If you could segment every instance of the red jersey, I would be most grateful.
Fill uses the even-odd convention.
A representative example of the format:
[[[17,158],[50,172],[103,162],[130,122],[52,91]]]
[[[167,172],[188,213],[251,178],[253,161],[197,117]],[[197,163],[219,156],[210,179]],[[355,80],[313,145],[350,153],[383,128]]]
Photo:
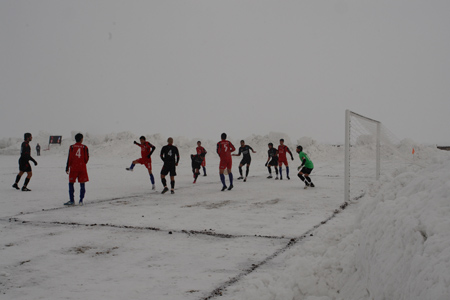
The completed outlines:
[[[79,171],[86,171],[86,165],[89,159],[89,152],[88,147],[80,143],[76,143],[76,144],[70,146],[67,163],[66,167],[66,171]]]
[[[230,141],[226,140],[223,140],[217,143],[217,152],[219,155],[221,159],[226,159],[231,158],[231,152],[232,152],[236,150],[234,146]]]
[[[154,146],[147,141],[143,142],[145,143],[139,144],[137,145],[141,147],[141,157],[146,159],[150,158],[150,154],[152,149]]]
[[[292,154],[288,147],[285,145],[279,145],[278,148],[278,155],[280,160],[285,159],[288,152],[289,153],[290,153],[292,157]]]
[[[207,152],[205,148],[201,146],[197,147],[196,150],[198,155],[205,154],[205,156]]]

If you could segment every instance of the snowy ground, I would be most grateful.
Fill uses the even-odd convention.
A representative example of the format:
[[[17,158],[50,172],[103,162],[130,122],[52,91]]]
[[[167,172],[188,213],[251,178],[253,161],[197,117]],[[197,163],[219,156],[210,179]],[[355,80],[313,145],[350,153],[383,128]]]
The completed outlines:
[[[91,146],[91,160],[88,166],[90,179],[84,206],[62,207],[67,200],[67,176],[64,172],[68,144],[42,153],[29,186],[33,192],[25,193],[10,188],[17,173],[17,155],[0,155],[1,170],[0,255],[0,299],[238,299],[450,299],[450,220],[450,160],[449,155],[431,151],[424,160],[429,167],[404,166],[373,185],[369,195],[343,209],[343,157],[334,149],[320,152],[321,147],[315,147],[313,180],[318,187],[303,190],[294,170],[298,164],[298,156],[291,169],[291,180],[276,181],[267,179],[267,170],[264,166],[266,149],[254,147],[258,152],[254,157],[248,182],[236,181],[233,191],[220,192],[217,157],[209,146],[207,158],[208,177],[199,177],[197,184],[192,184],[189,154],[194,152],[195,145],[182,147],[182,158],[176,179],[176,195],[160,195],[161,184],[157,176],[157,192],[152,191],[148,175],[144,167],[138,165],[133,173],[124,171],[132,160],[139,157],[139,149],[130,141],[103,141]],[[157,151],[153,156],[154,173],[158,175],[161,165]],[[234,174],[237,178],[239,158],[234,158]]]

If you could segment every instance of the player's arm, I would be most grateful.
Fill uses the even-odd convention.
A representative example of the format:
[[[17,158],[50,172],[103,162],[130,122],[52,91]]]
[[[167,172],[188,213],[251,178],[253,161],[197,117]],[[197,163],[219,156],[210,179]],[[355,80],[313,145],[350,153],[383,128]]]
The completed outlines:
[[[177,147],[175,147],[175,151],[176,161],[176,165],[178,165],[180,158],[179,152]]]
[[[239,153],[237,154],[232,154],[232,156],[240,156],[242,152],[242,147],[239,148]]]
[[[302,163],[298,168],[299,171],[305,164],[306,162],[306,157],[300,157],[300,159]]]
[[[249,149],[254,153],[256,153],[256,151],[254,151],[252,147],[249,146]]]
[[[229,141],[230,147],[230,152],[234,152],[236,149],[232,143],[230,142]]]
[[[71,155],[72,145],[69,149],[69,150],[66,166],[66,170],[65,170],[68,175],[69,173],[69,171],[71,162],[70,157],[71,159]]]
[[[149,159],[155,150],[156,148],[154,145],[150,144],[151,148],[151,150],[148,156]]]
[[[207,153],[207,152],[205,148],[202,148],[202,152],[204,153],[205,156]]]
[[[37,161],[30,156],[29,155],[29,159],[33,162],[35,166],[38,164]]]
[[[134,140],[134,144],[138,146],[141,146],[141,144],[135,141]]]
[[[85,164],[87,164],[89,160],[90,156],[89,158],[89,151],[87,146],[85,146]]]
[[[164,163],[165,159],[164,161],[165,155],[164,150],[165,152],[165,146],[161,149],[160,156],[161,159]]]
[[[294,160],[292,153],[288,147],[286,147],[287,152],[290,154],[291,158],[291,160]]]
[[[220,150],[219,152],[220,148],[219,143],[217,143],[217,146],[216,151],[219,156],[220,156]]]

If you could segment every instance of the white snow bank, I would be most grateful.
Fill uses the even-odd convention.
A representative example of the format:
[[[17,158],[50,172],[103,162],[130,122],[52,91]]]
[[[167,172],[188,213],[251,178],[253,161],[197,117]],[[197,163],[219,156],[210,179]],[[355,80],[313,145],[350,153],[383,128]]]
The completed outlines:
[[[448,157],[417,172],[413,172],[414,167],[406,168],[402,171],[398,171],[391,177],[384,177],[379,183],[374,197],[366,196],[343,212],[339,216],[317,230],[314,235],[285,255],[275,259],[273,263],[252,274],[238,285],[229,289],[226,299],[239,299],[234,296],[245,294],[241,299],[305,299],[310,300],[353,299],[442,300],[450,298],[450,161]]]

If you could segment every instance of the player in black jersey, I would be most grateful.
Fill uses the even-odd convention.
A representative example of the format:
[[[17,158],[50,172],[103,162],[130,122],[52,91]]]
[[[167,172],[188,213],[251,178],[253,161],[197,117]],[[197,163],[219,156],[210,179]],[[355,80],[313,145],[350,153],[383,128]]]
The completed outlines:
[[[273,143],[269,143],[268,146],[269,147],[268,154],[268,159],[265,165],[268,169],[269,173],[269,176],[266,178],[273,178],[272,175],[271,166],[273,166],[275,170],[276,174],[276,181],[278,178],[278,150],[273,147]]]
[[[195,184],[197,179],[200,174],[200,169],[205,157],[205,153],[204,152],[200,154],[191,154],[192,166],[192,170],[194,175],[194,179],[193,183]]]
[[[31,133],[24,133],[24,141],[21,146],[21,155],[19,159],[19,172],[16,178],[15,182],[12,186],[13,188],[20,189],[18,185],[22,175],[26,172],[27,176],[22,187],[22,191],[31,191],[27,186],[32,176],[32,171],[31,166],[29,162],[31,160],[36,167],[37,163],[31,156],[31,148],[28,142],[32,141],[32,137]]]
[[[162,194],[166,193],[168,191],[167,184],[165,177],[170,173],[171,185],[171,193],[174,194],[175,181],[176,171],[176,166],[178,166],[179,158],[180,160],[179,152],[177,147],[173,145],[173,138],[169,137],[167,141],[168,145],[164,146],[161,150],[160,156],[164,163],[161,172],[161,181],[164,187]]]
[[[237,154],[232,154],[232,156],[240,156],[242,152],[243,156],[239,166],[240,177],[236,179],[239,179],[237,180],[244,179],[243,181],[246,182],[249,172],[249,168],[251,163],[251,159],[250,150],[254,153],[256,153],[251,146],[247,145],[246,145],[244,140],[240,141],[241,146],[239,149],[239,153]],[[247,164],[246,170],[246,174],[245,179],[243,176],[242,167]]]

